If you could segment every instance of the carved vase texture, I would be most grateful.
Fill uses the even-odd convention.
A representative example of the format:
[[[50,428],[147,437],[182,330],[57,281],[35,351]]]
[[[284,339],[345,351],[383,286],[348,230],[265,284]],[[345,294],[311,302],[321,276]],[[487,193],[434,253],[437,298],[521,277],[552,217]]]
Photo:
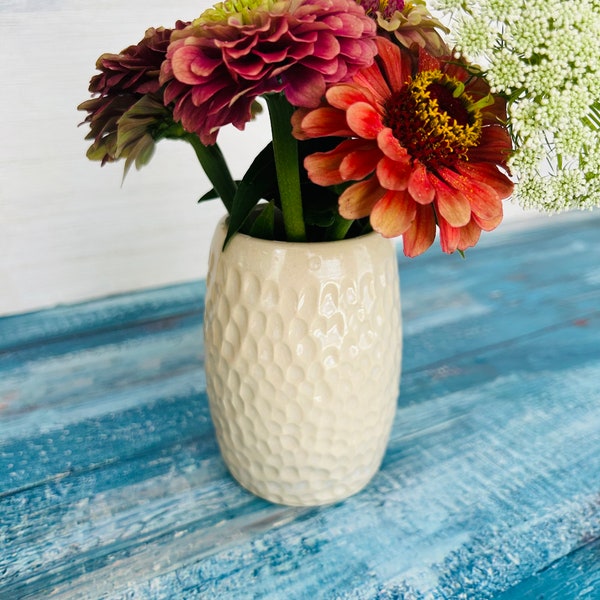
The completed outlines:
[[[226,229],[225,219],[219,225],[212,242],[208,275],[204,325],[207,385],[211,413],[223,459],[234,478],[252,493],[276,503],[300,506],[327,504],[343,499],[362,489],[378,470],[387,444],[398,399],[402,346],[400,298],[396,252],[392,243],[374,233],[345,241],[307,244],[268,241],[237,234],[222,252]]]

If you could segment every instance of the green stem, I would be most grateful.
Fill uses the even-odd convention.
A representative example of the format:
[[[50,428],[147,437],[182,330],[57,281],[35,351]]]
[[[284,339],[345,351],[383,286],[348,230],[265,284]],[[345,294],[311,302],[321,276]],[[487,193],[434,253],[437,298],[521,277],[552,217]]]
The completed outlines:
[[[300,187],[299,159],[297,140],[291,135],[291,125],[290,120],[294,109],[282,94],[265,94],[270,117],[277,177],[286,237],[288,241],[306,241],[306,233],[303,215],[302,202]]]
[[[233,199],[236,193],[237,185],[232,177],[223,155],[217,144],[211,145],[204,145],[196,135],[191,133],[186,133],[182,137],[192,145],[200,163],[209,180],[225,206],[229,214],[233,204]]]
[[[349,220],[337,215],[333,224],[329,227],[328,234],[328,238],[331,240],[339,240],[344,239],[349,230],[354,222],[353,220]]]

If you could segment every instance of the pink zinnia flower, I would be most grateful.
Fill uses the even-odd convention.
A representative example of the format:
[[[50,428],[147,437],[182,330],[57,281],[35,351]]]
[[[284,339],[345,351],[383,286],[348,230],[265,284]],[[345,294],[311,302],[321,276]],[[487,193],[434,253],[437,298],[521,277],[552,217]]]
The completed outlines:
[[[320,185],[332,185],[355,181],[339,197],[339,211],[344,218],[353,219],[369,216],[372,227],[386,237],[403,236],[405,255],[415,256],[425,251],[433,242],[438,224],[442,249],[449,253],[476,245],[482,230],[492,230],[502,221],[502,200],[512,193],[513,185],[506,173],[506,161],[511,149],[511,138],[502,123],[506,121],[505,104],[501,99],[492,97],[484,80],[453,61],[445,62],[420,51],[418,60],[388,40],[378,38],[379,55],[373,65],[360,71],[351,82],[333,86],[326,92],[326,103],[314,110],[300,109],[293,115],[294,133],[300,140],[330,136],[347,138],[331,151],[307,156],[305,163],[310,179]]]
[[[174,118],[181,121],[186,130],[197,133],[204,144],[215,143],[219,127],[231,123],[241,130],[252,117],[251,105],[258,96],[272,92],[282,92],[293,106],[314,107],[318,105],[328,84],[346,81],[361,68],[371,63],[376,52],[374,40],[376,25],[353,0],[251,0],[234,2],[230,0],[208,10],[188,28],[173,35],[161,73],[161,82],[166,83],[165,103],[174,102]]]

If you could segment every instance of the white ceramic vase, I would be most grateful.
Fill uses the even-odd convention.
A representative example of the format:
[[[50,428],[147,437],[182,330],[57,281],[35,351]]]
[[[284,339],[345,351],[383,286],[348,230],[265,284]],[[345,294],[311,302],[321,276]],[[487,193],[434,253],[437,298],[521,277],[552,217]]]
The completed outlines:
[[[207,385],[211,413],[223,459],[234,478],[249,491],[272,502],[300,506],[334,503],[362,489],[378,470],[387,445],[398,399],[402,345],[400,298],[396,250],[391,242],[374,233],[348,240],[323,243],[296,243],[265,241],[238,233],[222,252],[226,229],[225,218],[219,225],[213,239],[209,262],[204,326]]]

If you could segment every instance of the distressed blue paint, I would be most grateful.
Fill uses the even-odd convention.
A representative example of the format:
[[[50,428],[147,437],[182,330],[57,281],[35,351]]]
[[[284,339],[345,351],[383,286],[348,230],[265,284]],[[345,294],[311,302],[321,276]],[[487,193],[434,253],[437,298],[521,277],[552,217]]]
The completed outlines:
[[[270,598],[383,599],[402,598],[594,598],[599,596],[600,466],[600,217],[580,220],[564,216],[537,230],[491,235],[464,260],[432,253],[412,261],[400,257],[405,335],[404,368],[398,414],[382,469],[365,491],[338,505],[311,510],[274,506],[245,492],[229,478],[218,453],[206,402],[201,331],[204,284],[187,284],[0,320],[0,598]]]
[[[150,324],[157,322],[166,323],[168,319],[191,313],[202,314],[205,286],[204,281],[192,284],[183,284],[129,294],[126,298],[119,296],[68,306],[59,306],[50,311],[44,310],[22,315],[5,317],[0,320],[0,351],[18,349],[37,344],[41,341],[48,343],[66,338],[73,339],[78,335],[90,335],[104,331],[115,332],[119,326],[127,327]]]
[[[600,585],[600,541],[597,541],[586,545],[554,563],[547,568],[500,595],[497,600],[520,600],[527,598],[538,600],[595,600],[599,597]]]

